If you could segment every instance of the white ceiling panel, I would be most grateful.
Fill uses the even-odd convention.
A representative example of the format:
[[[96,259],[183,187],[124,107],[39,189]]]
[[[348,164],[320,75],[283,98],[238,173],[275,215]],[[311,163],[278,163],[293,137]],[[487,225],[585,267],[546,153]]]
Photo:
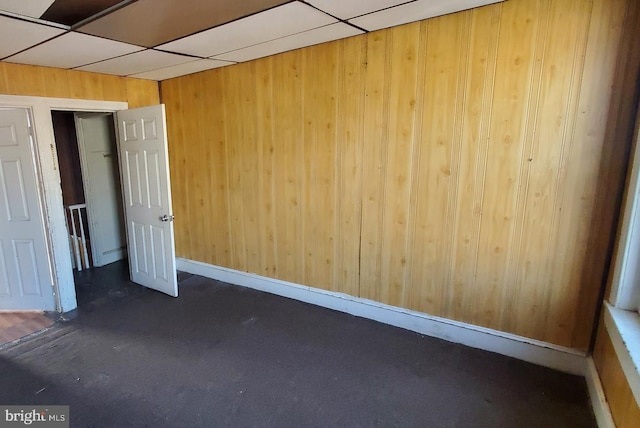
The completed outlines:
[[[6,59],[10,62],[64,68],[72,68],[141,50],[144,48],[136,46],[78,33],[71,32]]]
[[[223,67],[229,65],[235,64],[235,62],[231,62],[207,59],[200,60],[197,60],[186,63],[137,74],[132,75],[131,77],[154,80],[159,81],[194,73],[215,68]]]
[[[54,0],[0,0],[0,10],[6,11],[10,12],[35,18],[40,18],[49,7],[50,7]]]
[[[205,57],[209,57],[268,41],[315,28],[336,22],[338,21],[328,15],[300,2],[292,2],[200,33],[160,46],[159,49]]]
[[[308,0],[309,3],[332,15],[342,19],[347,19],[370,13],[411,1],[412,0]]]
[[[0,59],[5,57],[61,34],[65,32],[64,30],[50,27],[3,16],[0,16]]]
[[[193,58],[179,55],[151,50],[147,50],[139,52],[77,68],[80,70],[125,76],[136,74],[168,67],[193,61]]]
[[[349,20],[353,24],[370,31],[386,28],[411,22],[464,10],[486,5],[500,2],[505,0],[451,0],[445,1],[423,0],[418,0],[413,2],[376,12],[353,19]]]
[[[343,23],[337,23],[293,35],[263,43],[255,45],[217,56],[214,58],[241,62],[263,57],[304,47],[339,39],[362,34],[363,32],[353,27]]]

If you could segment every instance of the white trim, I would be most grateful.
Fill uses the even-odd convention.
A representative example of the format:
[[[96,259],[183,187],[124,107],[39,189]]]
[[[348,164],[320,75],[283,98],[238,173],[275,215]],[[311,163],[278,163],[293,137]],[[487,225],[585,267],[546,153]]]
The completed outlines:
[[[619,231],[611,279],[611,289],[609,300],[614,306],[621,309],[637,311],[640,307],[640,288],[638,284],[640,277],[640,240],[637,236],[640,232],[640,105],[637,111],[630,165],[625,191],[623,209]]]
[[[38,97],[28,96],[0,95],[0,106],[30,108],[33,114],[36,150],[39,158],[39,174],[44,195],[44,207],[45,227],[48,233],[50,257],[50,264],[53,286],[56,297],[57,309],[61,312],[71,311],[77,307],[71,257],[69,250],[68,236],[61,190],[56,148],[51,115],[52,110],[111,112],[128,109],[128,102],[122,102]]]
[[[604,320],[606,328],[612,343],[617,357],[623,370],[626,379],[635,398],[636,402],[640,407],[640,317],[637,312],[627,311],[619,309],[605,303],[605,309]]]
[[[494,330],[434,316],[340,293],[323,290],[195,261],[178,258],[177,263],[178,270],[266,292],[366,318],[456,343],[505,355],[572,374],[584,375],[586,368],[586,354],[577,350],[558,346],[544,342]]]
[[[48,21],[31,16],[26,15],[5,10],[0,10],[0,15],[21,20],[38,24],[49,27],[57,28],[69,31],[71,27],[67,25],[50,21]]]
[[[599,428],[615,428],[615,424],[602,386],[600,378],[593,360],[590,356],[587,359],[585,376],[591,402],[597,424]]]

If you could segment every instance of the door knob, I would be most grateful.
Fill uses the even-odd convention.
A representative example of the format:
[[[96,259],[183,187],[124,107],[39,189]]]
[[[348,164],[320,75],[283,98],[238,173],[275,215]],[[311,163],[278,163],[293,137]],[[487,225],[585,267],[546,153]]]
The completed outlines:
[[[166,214],[159,218],[162,222],[166,222],[173,221],[174,219],[174,215],[166,215]]]

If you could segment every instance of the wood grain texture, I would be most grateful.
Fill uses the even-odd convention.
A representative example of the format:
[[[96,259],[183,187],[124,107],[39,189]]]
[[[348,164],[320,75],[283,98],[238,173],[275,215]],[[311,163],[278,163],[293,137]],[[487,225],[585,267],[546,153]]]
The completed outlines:
[[[630,428],[640,426],[640,408],[627,381],[620,363],[616,355],[615,350],[603,322],[601,322],[598,331],[596,343],[593,356],[594,360],[610,410],[617,428]]]
[[[47,328],[53,325],[53,321],[40,312],[4,312],[0,314],[0,345],[14,341]]]
[[[636,107],[640,96],[638,87],[634,93],[621,94],[621,85],[615,85],[614,97],[618,102],[613,104],[609,112],[609,120],[617,125],[608,129],[607,140],[633,138],[640,128],[640,111]],[[640,52],[629,47],[634,44],[637,35],[635,30],[640,24],[640,4],[629,4],[627,8],[626,19],[627,23],[624,27],[623,39],[625,47],[618,60],[618,71],[615,78],[623,81],[632,79],[640,73]],[[626,180],[626,176],[620,177],[615,174],[611,174],[611,170],[627,168],[632,145],[626,147],[627,151],[621,152],[609,148],[605,153],[601,162],[601,174],[609,179],[602,181],[606,184],[608,180]],[[610,297],[613,269],[610,269],[606,289],[604,295]],[[619,117],[630,114],[636,114],[635,123],[623,120]],[[622,188],[619,193],[608,196],[621,202],[623,196]],[[610,236],[609,241],[609,251],[613,252],[614,236]],[[603,215],[611,215],[610,208],[606,207],[603,211]],[[613,254],[611,266],[615,265],[616,254]],[[606,187],[602,186],[598,191],[606,191]],[[637,138],[632,144],[638,144]]]
[[[159,87],[157,82],[148,80],[137,79],[79,71],[0,62],[0,94],[79,99],[110,101],[128,101],[130,108],[159,104]]]
[[[630,0],[513,0],[501,3],[162,82],[162,99],[167,105],[171,163],[175,201],[178,256],[361,297],[579,349],[587,349],[609,256],[610,241],[618,213],[638,89],[639,45],[629,42],[638,21],[638,3]]]
[[[63,205],[66,206],[85,203],[85,196],[83,183],[79,150],[74,117],[74,113],[67,111],[52,111],[51,114],[60,175],[60,186],[62,190]]]

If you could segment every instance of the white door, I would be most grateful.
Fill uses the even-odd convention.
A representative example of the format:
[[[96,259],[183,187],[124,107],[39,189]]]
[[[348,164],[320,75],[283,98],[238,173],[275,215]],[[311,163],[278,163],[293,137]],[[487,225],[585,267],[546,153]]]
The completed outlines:
[[[169,173],[165,113],[164,105],[147,107],[116,112],[118,135],[118,149],[123,191],[127,240],[131,277],[131,281],[176,297],[178,293],[175,260],[174,235]]]
[[[103,266],[125,258],[125,238],[120,180],[113,118],[111,113],[82,113],[75,115],[75,119],[80,157],[86,205],[89,224],[89,233],[94,266]]]
[[[34,143],[30,130],[28,109],[0,109],[0,309],[25,310],[55,310],[55,303],[44,226],[44,220],[34,157]]]

